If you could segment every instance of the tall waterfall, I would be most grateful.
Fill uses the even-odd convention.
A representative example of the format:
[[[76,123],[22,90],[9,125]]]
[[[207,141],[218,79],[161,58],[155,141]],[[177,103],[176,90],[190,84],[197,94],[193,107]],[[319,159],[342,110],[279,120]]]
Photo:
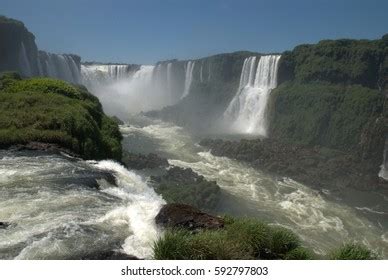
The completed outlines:
[[[235,96],[224,113],[224,119],[228,124],[232,132],[239,133],[257,134],[266,137],[268,126],[266,113],[267,105],[271,91],[277,86],[277,74],[280,55],[268,55],[266,56],[261,56],[257,64],[256,61],[256,57],[248,57],[244,62],[241,74],[239,88]]]
[[[383,153],[383,163],[381,167],[380,174],[379,172],[379,177],[384,178],[382,179],[388,180],[388,136],[386,139],[384,152]]]
[[[91,85],[97,83],[105,83],[119,80],[129,78],[133,75],[134,71],[130,65],[124,64],[81,64],[81,69],[82,83],[86,85]]]
[[[33,75],[30,63],[28,57],[27,52],[25,47],[24,42],[22,42],[20,47],[19,56],[19,64],[23,75],[27,76],[31,76]]]
[[[188,61],[185,68],[185,82],[184,91],[181,98],[183,98],[187,96],[189,94],[191,85],[193,78],[193,72],[195,64],[196,63],[192,61]]]
[[[203,62],[202,60],[200,71],[200,82],[203,83]]]
[[[167,64],[167,89],[170,94],[171,98],[172,90],[173,90],[172,87],[172,64],[171,62]]]
[[[61,55],[43,52],[39,52],[38,63],[39,75],[44,76],[60,79],[73,83],[79,84],[81,81],[81,75],[79,67],[75,61],[74,57],[72,55],[60,54]]]

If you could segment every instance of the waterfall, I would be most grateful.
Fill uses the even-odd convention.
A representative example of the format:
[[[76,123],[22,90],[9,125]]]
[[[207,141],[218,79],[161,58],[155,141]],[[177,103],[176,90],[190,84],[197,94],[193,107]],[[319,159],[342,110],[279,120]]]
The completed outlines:
[[[229,124],[231,132],[240,133],[257,134],[265,137],[267,134],[268,125],[266,117],[266,111],[270,93],[277,85],[277,72],[280,55],[268,55],[266,56],[261,56],[256,66],[256,57],[248,57],[244,62],[240,78],[240,83],[239,88],[235,96],[224,113],[224,120]]]
[[[386,139],[384,152],[383,153],[383,164],[381,166],[381,171],[380,169],[379,177],[383,178],[384,180],[388,180],[388,136]]]
[[[192,81],[193,77],[193,72],[195,64],[195,62],[193,61],[188,61],[185,68],[185,85],[183,94],[181,98],[181,99],[185,97],[189,94]]]
[[[211,65],[209,61],[208,68],[208,80],[207,78],[208,82],[210,82],[211,78]]]
[[[81,69],[82,83],[87,86],[90,86],[98,84],[103,84],[111,82],[129,78],[133,75],[134,71],[131,70],[130,65],[124,64],[85,64],[81,65]]]
[[[77,84],[81,82],[81,75],[80,70],[72,55],[61,54],[61,55],[43,52],[39,52],[39,56],[37,62],[40,75],[64,80],[73,83]]]
[[[200,71],[200,82],[203,83],[203,62],[202,60]]]
[[[167,92],[171,101],[173,100],[173,93],[172,76],[173,78],[172,69],[172,63],[168,63],[167,66]]]
[[[24,43],[25,42],[21,42],[20,50],[19,55],[19,63],[22,74],[29,77],[30,75],[31,77],[33,73],[32,72],[31,67],[26,50]]]

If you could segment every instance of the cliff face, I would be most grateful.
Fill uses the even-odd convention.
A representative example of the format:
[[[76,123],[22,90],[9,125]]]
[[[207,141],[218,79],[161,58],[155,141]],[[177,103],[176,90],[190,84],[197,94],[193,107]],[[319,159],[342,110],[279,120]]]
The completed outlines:
[[[33,34],[29,32],[22,22],[4,17],[0,15],[0,71],[18,71],[25,75],[31,76],[38,75],[39,72],[37,62],[38,54],[38,50],[35,42],[35,38]]]
[[[319,145],[359,154],[360,158],[374,158],[377,164],[381,164],[382,160],[385,138],[388,133],[388,124],[386,103],[388,74],[388,36],[386,35],[380,40],[326,40],[314,45],[303,45],[296,47],[293,51],[285,52],[282,57],[279,68],[279,81],[281,85],[272,93],[270,110],[271,114],[271,137],[294,143],[300,143],[308,145]]]
[[[80,79],[80,71],[81,59],[78,55],[66,54],[61,55],[48,53],[43,51],[38,51],[33,34],[29,32],[22,22],[4,17],[0,15],[0,72],[5,71],[15,71],[27,77],[40,76],[47,76],[65,80],[74,83],[79,83]]]
[[[213,121],[220,117],[234,96],[238,88],[241,74],[241,70],[245,59],[253,55],[260,56],[260,54],[245,51],[232,53],[222,54],[190,61],[194,63],[192,75],[192,82],[190,88],[190,93],[177,104],[173,106],[166,107],[160,111],[149,112],[148,115],[162,118],[166,120],[173,121],[181,125],[187,126],[195,130],[209,130]],[[158,63],[165,66],[169,63],[172,63],[173,78],[179,83],[176,85],[177,94],[181,95],[185,87],[185,71],[189,61],[183,61],[173,60]]]

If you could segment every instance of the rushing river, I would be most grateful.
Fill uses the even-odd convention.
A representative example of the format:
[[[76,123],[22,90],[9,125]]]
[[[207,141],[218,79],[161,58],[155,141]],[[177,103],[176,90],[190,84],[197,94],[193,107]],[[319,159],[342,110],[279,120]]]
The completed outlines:
[[[0,229],[0,259],[78,259],[115,248],[136,256],[150,258],[152,254],[152,244],[159,234],[154,222],[154,218],[164,201],[145,182],[141,177],[112,161],[90,162],[80,161],[63,156],[32,152],[14,152],[0,151],[0,221],[10,223],[6,229]],[[111,184],[103,177],[107,172],[115,176],[117,186]],[[94,186],[97,178],[97,188]]]
[[[146,120],[135,125],[121,127],[124,138],[124,147],[144,153],[155,152],[168,158],[170,164],[186,168],[190,168],[210,180],[215,180],[223,190],[223,196],[217,212],[241,216],[257,217],[270,223],[282,225],[291,229],[301,236],[304,242],[318,253],[323,254],[345,242],[354,241],[361,242],[380,253],[384,258],[388,258],[388,197],[382,194],[368,193],[349,190],[346,196],[354,202],[352,206],[339,202],[340,198],[332,196],[327,190],[317,190],[309,187],[287,178],[275,178],[257,170],[243,163],[223,157],[214,156],[208,151],[196,144],[197,139],[182,128],[165,122],[155,121],[148,124]]]
[[[78,259],[98,252],[116,249],[135,256],[147,258],[152,258],[152,245],[160,233],[154,222],[154,218],[165,201],[147,185],[147,174],[130,171],[113,161],[82,161],[63,155],[52,155],[39,152],[12,152],[2,150],[0,154],[0,222],[10,223],[7,228],[0,228],[0,259]],[[215,156],[196,144],[197,139],[181,128],[164,122],[137,119],[121,127],[124,138],[123,144],[125,149],[136,152],[155,152],[168,158],[171,165],[191,168],[208,179],[217,181],[222,189],[222,200],[216,212],[242,216],[256,217],[274,224],[279,224],[291,229],[301,236],[303,242],[318,253],[323,254],[345,242],[354,240],[362,242],[380,253],[384,258],[388,258],[388,229],[386,208],[377,209],[369,207],[367,201],[371,205],[387,205],[388,197],[381,196],[365,197],[365,204],[361,197],[353,207],[343,203],[321,192],[287,178],[275,178],[234,160]],[[115,185],[109,178],[109,174],[114,175]]]

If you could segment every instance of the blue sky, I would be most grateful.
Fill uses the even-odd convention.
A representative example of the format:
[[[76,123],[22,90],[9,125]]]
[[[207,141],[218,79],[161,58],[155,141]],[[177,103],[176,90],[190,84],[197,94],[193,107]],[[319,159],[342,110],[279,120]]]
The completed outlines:
[[[0,0],[0,14],[23,21],[31,32],[35,34],[39,49],[60,53],[75,53],[81,55],[84,61],[90,60],[106,62],[150,63],[160,60],[174,58],[183,59],[207,56],[212,54],[242,50],[265,52],[277,52],[291,49],[298,44],[315,42],[328,38],[361,38],[376,39],[388,32],[388,0],[255,0],[94,0]]]

